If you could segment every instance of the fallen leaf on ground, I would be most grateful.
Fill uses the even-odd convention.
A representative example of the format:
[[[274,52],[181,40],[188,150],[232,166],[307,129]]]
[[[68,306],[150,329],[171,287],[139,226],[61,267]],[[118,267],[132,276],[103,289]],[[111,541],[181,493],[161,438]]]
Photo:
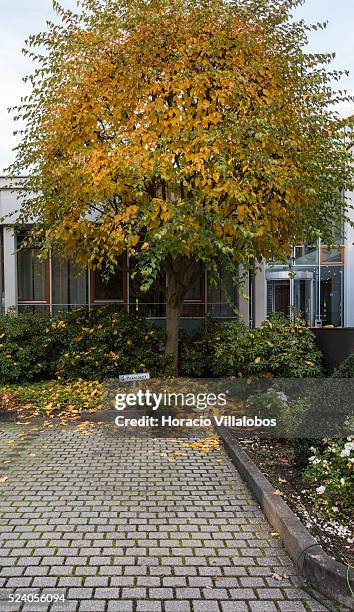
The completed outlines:
[[[277,580],[280,581],[284,579],[288,579],[290,577],[286,574],[282,574],[282,575],[278,573],[273,573],[272,576],[272,578]]]

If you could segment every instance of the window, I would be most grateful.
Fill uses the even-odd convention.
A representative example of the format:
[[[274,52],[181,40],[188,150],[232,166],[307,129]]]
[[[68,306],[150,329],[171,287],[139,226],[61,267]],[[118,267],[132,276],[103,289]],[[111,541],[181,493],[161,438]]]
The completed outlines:
[[[219,266],[217,285],[208,282],[207,295],[207,313],[212,317],[223,317],[227,318],[236,316],[234,311],[231,305],[237,306],[237,290],[231,274]]]
[[[134,313],[138,313],[145,317],[156,318],[165,317],[166,311],[166,278],[165,273],[161,271],[150,288],[147,292],[143,292],[140,290],[141,280],[141,275],[137,273],[133,275],[129,273],[129,312]],[[131,258],[129,261],[129,267],[130,271],[134,271],[134,262]]]
[[[61,311],[76,307],[85,306],[87,303],[87,271],[74,264],[73,262],[65,260],[56,255],[52,255],[51,259],[52,273],[52,311],[54,315]]]
[[[321,269],[320,294],[320,316],[324,325],[342,326],[343,291],[343,271],[342,266],[332,266],[322,266]]]
[[[205,315],[205,272],[202,263],[196,262],[192,264],[192,277],[193,279],[185,295],[182,310],[182,317],[201,317]]]
[[[49,264],[48,259],[44,260],[38,258],[38,249],[34,248],[26,248],[18,250],[17,255],[18,296],[19,311],[28,310],[34,312],[38,312],[47,313],[50,301],[49,280]],[[19,235],[17,241],[18,247],[20,247],[25,235]]]
[[[307,246],[301,245],[294,248],[293,260],[293,264],[297,266],[306,265],[304,266],[318,264],[318,245],[311,246]]]
[[[127,267],[126,256],[125,254],[121,256],[115,273],[111,274],[106,278],[103,273],[98,270],[94,271],[91,271],[91,301],[93,304],[118,303],[126,303],[127,299]]]
[[[333,248],[329,249],[323,246],[321,246],[320,254],[321,264],[328,264],[339,263],[344,264],[344,247],[340,246]]]

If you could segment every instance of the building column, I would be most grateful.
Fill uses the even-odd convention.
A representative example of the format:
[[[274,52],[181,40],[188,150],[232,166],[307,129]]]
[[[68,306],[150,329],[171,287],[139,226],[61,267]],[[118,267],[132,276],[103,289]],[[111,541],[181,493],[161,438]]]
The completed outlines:
[[[16,244],[16,236],[13,226],[4,226],[3,231],[4,272],[4,281],[5,297],[4,301],[5,313],[10,308],[17,308],[17,267]]]
[[[254,311],[255,319],[254,323],[255,327],[259,327],[266,317],[266,286],[265,269],[265,265],[263,261],[256,269],[254,284]]]
[[[344,327],[354,327],[354,228],[347,224],[346,223],[345,232],[346,236],[345,237],[344,272]],[[351,204],[354,205],[354,191],[349,194],[347,194]],[[349,209],[348,216],[354,221],[354,211]]]

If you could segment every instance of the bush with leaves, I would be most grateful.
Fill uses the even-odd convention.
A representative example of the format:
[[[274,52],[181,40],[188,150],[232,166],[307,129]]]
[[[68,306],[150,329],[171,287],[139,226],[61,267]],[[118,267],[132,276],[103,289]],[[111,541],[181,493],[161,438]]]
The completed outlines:
[[[335,369],[332,375],[333,378],[354,378],[354,353],[351,353],[339,366],[339,367]]]
[[[283,314],[275,314],[259,328],[249,329],[241,322],[228,322],[221,324],[218,336],[215,339],[214,351],[212,368],[214,373],[219,376],[239,375],[246,376],[296,378],[317,377],[322,375],[321,353],[316,346],[314,335],[301,318],[296,318],[293,323]]]
[[[56,366],[56,374],[59,378],[68,379],[80,378],[101,380],[107,377],[115,377],[122,373],[132,373],[140,371],[148,371],[153,375],[161,375],[168,371],[170,358],[161,351],[162,345],[162,334],[157,328],[142,318],[127,314],[124,310],[115,311],[105,308],[97,308],[89,312],[85,309],[73,311],[62,319],[53,321],[49,329],[49,336],[56,335],[58,328],[66,339],[66,345],[63,349]]]
[[[303,475],[307,481],[315,486],[316,496],[316,505],[318,509],[326,512],[333,513],[351,510],[353,501],[354,475],[354,438],[352,436],[345,440],[334,440],[328,439],[324,440],[322,448],[311,447],[312,454],[308,459],[308,466]]]
[[[212,376],[211,358],[213,350],[214,338],[217,332],[218,326],[216,322],[208,319],[203,327],[191,334],[183,331],[180,335],[179,346],[179,374],[183,376],[193,377],[208,378]]]
[[[49,376],[51,368],[51,347],[45,341],[49,320],[38,315],[26,314],[21,314],[17,316],[13,313],[0,315],[0,383],[2,384],[36,380],[40,380]]]
[[[48,318],[29,314],[17,315],[9,314],[0,317],[0,384],[21,383],[55,377],[66,379],[80,378],[93,380],[116,376],[125,372],[149,371],[154,375],[162,375],[168,372],[170,358],[162,352],[163,344],[163,334],[154,326],[142,318],[130,315],[122,310],[113,312],[106,308],[96,308],[89,312],[86,308],[63,314],[61,318],[52,320]]]

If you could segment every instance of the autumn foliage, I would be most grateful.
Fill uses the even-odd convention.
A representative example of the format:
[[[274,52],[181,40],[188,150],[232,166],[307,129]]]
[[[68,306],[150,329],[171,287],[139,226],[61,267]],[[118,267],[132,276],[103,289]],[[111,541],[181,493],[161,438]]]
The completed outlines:
[[[291,20],[290,11],[299,3],[295,0],[163,1],[84,0],[77,15],[54,4],[61,23],[50,24],[46,33],[30,37],[26,51],[40,64],[32,76],[33,92],[20,108],[17,116],[25,120],[26,127],[13,171],[32,174],[24,186],[29,195],[22,220],[37,217],[45,249],[54,245],[83,264],[112,271],[125,248],[134,256],[142,275],[142,288],[148,287],[163,266],[168,278],[167,305],[168,349],[176,352],[176,327],[192,260],[200,260],[212,273],[220,261],[234,271],[238,264],[271,257],[285,257],[293,243],[301,243],[321,232],[326,241],[332,222],[344,213],[340,191],[351,183],[352,174],[344,141],[345,125],[329,105],[344,98],[331,90],[329,81],[339,75],[326,71],[331,55],[309,55],[304,50],[309,27]]]

